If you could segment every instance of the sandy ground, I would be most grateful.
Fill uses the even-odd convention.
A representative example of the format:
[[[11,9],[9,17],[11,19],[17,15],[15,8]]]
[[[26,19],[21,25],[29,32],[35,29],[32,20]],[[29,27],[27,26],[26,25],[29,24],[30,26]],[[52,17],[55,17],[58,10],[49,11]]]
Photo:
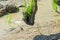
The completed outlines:
[[[24,23],[24,21],[22,19],[22,14],[21,9],[19,13],[11,14],[12,17],[13,15],[12,22],[11,24],[7,24],[5,20],[7,20],[4,18],[9,17],[7,15],[3,17],[0,18],[0,40],[33,40],[33,38],[37,35],[42,35],[40,34],[46,35],[55,34],[60,32],[60,14],[57,13],[53,11],[52,6],[52,0],[42,0],[38,2],[38,10],[35,17],[35,24],[32,26],[30,26]],[[15,28],[12,32],[11,29],[8,28],[12,28],[12,26]],[[23,28],[23,29],[22,30],[22,28]]]

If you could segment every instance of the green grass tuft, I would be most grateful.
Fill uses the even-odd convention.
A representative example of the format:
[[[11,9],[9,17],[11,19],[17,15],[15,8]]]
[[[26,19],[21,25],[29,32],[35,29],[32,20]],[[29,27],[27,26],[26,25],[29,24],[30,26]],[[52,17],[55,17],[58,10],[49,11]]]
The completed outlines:
[[[52,5],[54,10],[57,11],[57,0],[53,0],[53,4]]]
[[[33,9],[34,0],[31,0],[28,8],[27,7],[27,11],[26,11],[29,16],[31,13],[32,7]]]

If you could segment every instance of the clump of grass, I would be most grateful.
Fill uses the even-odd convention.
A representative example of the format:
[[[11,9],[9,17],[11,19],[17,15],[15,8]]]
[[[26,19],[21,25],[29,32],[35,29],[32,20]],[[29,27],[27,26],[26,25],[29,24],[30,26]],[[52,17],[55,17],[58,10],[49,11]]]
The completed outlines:
[[[31,13],[32,8],[34,3],[34,0],[31,0],[29,6],[26,11],[27,15],[30,15]]]
[[[59,0],[53,0],[53,1],[52,5],[54,10],[57,11],[57,1]]]
[[[24,7],[25,5],[24,9],[26,10],[26,15],[30,15],[31,13],[32,8],[35,0],[30,0],[29,6],[27,6],[26,0],[22,0],[24,1]]]
[[[23,19],[25,20],[27,17],[28,15],[28,17],[31,16],[31,13],[33,6],[35,0],[31,0],[28,2],[30,2],[28,6],[26,3],[26,1],[24,5],[25,5],[25,9],[26,11],[25,10],[23,17],[24,15]]]

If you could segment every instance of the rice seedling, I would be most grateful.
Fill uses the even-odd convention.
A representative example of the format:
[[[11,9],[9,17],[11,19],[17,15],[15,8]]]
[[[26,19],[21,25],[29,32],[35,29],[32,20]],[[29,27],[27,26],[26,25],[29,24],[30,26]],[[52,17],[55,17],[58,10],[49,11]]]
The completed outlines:
[[[25,7],[26,9],[23,15],[25,17],[23,19],[27,24],[32,25],[34,24],[34,20],[35,14],[37,10],[37,1],[35,0],[30,0],[28,4],[27,2],[28,5],[24,4],[27,5]]]
[[[9,24],[12,22],[12,16],[13,15],[9,14],[5,17],[5,22]]]
[[[34,0],[30,0],[30,3],[28,7],[27,8],[27,4],[25,2],[26,14],[27,15],[31,15],[31,11],[34,3]]]
[[[53,0],[53,1],[52,5],[54,10],[57,11],[57,5],[58,1],[57,3],[58,0]]]

